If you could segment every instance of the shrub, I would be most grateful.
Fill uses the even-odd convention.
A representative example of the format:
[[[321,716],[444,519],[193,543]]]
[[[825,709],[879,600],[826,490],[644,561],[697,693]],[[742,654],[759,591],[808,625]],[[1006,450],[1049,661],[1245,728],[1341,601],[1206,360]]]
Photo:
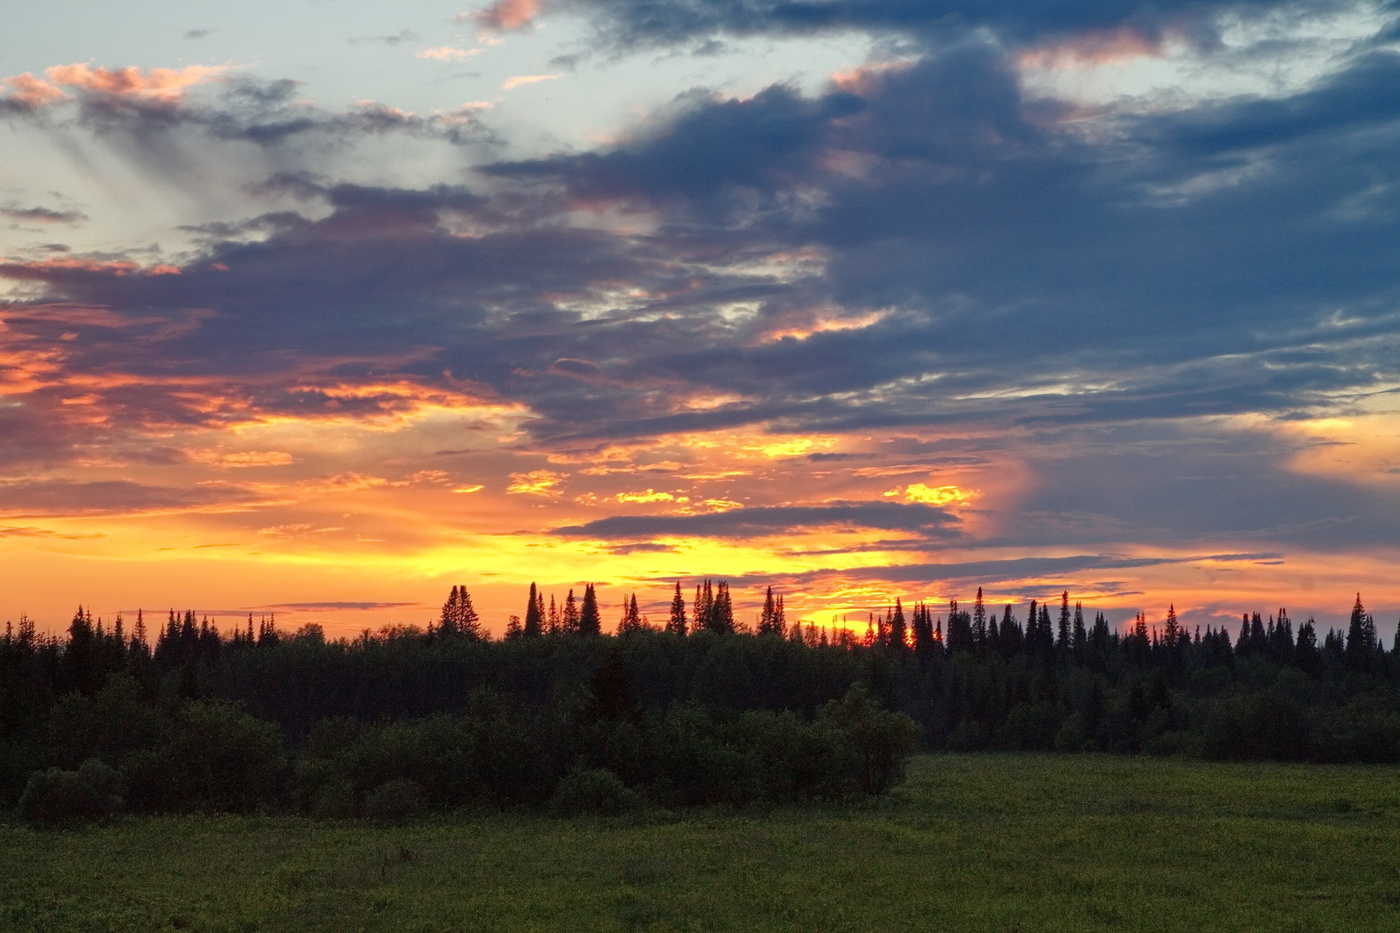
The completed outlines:
[[[864,685],[857,683],[838,701],[831,701],[823,709],[817,721],[834,727],[843,735],[851,750],[854,779],[857,787],[867,794],[883,794],[904,779],[906,760],[917,746],[920,734],[917,724],[905,714],[886,711],[872,698]]]
[[[176,712],[171,737],[158,748],[132,754],[126,767],[133,793],[133,804],[150,810],[244,812],[277,799],[282,782],[284,763],[280,734],[274,725],[255,718],[227,704],[218,702],[191,702]]]
[[[636,792],[626,786],[617,775],[607,769],[573,769],[560,781],[550,802],[550,810],[557,815],[564,816],[587,814],[615,815],[641,808],[642,799]]]
[[[100,818],[113,814],[125,805],[120,793],[121,779],[117,772],[99,760],[90,758],[82,763],[78,771],[52,768],[32,774],[20,798],[18,808],[21,818],[29,822],[43,824],[61,824]]]
[[[395,778],[381,784],[366,794],[364,801],[364,815],[370,819],[387,822],[399,821],[419,815],[425,810],[426,804],[424,788],[415,781],[403,778]]]

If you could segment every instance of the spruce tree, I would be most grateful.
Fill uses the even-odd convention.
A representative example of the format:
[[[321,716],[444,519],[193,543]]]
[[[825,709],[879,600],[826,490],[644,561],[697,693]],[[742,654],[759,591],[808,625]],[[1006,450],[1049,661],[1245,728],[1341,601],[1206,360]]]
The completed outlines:
[[[536,637],[541,636],[544,622],[543,618],[542,599],[538,592],[536,584],[532,581],[529,591],[528,604],[521,632],[523,637]]]
[[[601,616],[593,583],[586,583],[582,603],[579,613],[578,629],[580,634],[586,636],[595,636],[601,634]]]
[[[642,620],[635,594],[634,592],[629,599],[623,601],[623,613],[616,630],[618,635],[628,635],[642,630],[645,626]]]
[[[759,620],[757,631],[759,635],[772,633],[776,631],[775,625],[776,605],[771,584],[767,589]]]
[[[1062,594],[1057,631],[1056,646],[1062,653],[1070,648],[1071,632],[1071,617],[1067,589]]]
[[[579,635],[580,627],[579,611],[575,598],[573,589],[569,588],[562,612],[561,627],[564,634],[571,635]]]
[[[675,584],[674,593],[670,608],[670,614],[666,627],[666,631],[682,636],[686,635],[688,625],[685,604],[679,580]]]
[[[907,647],[906,621],[901,600],[897,597],[890,623],[889,632],[889,646],[897,650],[902,650]]]
[[[1373,618],[1365,611],[1359,592],[1352,610],[1346,637],[1344,656],[1346,667],[1354,672],[1367,672],[1371,670],[1376,653],[1376,629]]]

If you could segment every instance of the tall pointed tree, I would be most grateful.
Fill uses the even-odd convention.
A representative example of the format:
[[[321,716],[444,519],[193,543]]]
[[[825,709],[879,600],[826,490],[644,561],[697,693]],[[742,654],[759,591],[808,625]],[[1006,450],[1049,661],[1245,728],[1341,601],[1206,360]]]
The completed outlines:
[[[594,636],[601,633],[601,616],[593,583],[586,583],[582,603],[579,613],[578,629],[580,634],[586,636]]]
[[[522,627],[522,637],[537,637],[542,634],[544,622],[542,600],[535,583],[531,582],[529,591],[528,604]]]
[[[666,627],[666,631],[682,636],[687,633],[688,623],[684,598],[679,580],[677,580],[670,608],[670,614]]]

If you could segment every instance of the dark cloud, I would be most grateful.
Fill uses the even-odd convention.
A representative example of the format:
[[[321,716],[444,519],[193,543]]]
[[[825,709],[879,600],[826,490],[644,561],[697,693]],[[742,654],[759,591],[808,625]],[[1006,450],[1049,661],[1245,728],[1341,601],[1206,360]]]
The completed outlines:
[[[101,537],[101,535],[89,533],[75,534],[61,533],[53,530],[28,526],[0,526],[0,538],[50,538],[70,540],[77,540]]]
[[[724,0],[717,2],[694,0],[566,0],[566,6],[583,12],[595,20],[602,42],[621,47],[684,44],[718,34],[738,36],[796,36],[855,31],[908,36],[962,35],[983,28],[1007,39],[1022,40],[1130,25],[1150,37],[1170,30],[1204,43],[1216,41],[1213,22],[1225,13],[1248,19],[1281,6],[1268,0],[1181,0],[1147,3],[1136,0],[1102,0],[1090,3],[1026,3],[1015,0]],[[1335,9],[1345,4],[1318,0],[1291,5],[1302,16],[1311,11]]]
[[[130,481],[23,480],[0,484],[0,512],[11,515],[37,515],[114,514],[195,509],[252,502],[254,497],[245,490],[232,486],[208,484],[195,487],[161,487]]]
[[[813,506],[780,506],[741,508],[722,512],[692,515],[612,516],[582,525],[557,528],[550,532],[555,535],[604,539],[679,536],[742,538],[771,536],[795,529],[828,528],[865,528],[918,532],[941,537],[957,537],[957,517],[942,509],[926,505],[885,502],[860,502]]]
[[[1026,95],[1007,44],[1129,23],[1146,34],[1204,23],[1221,10],[1262,11],[1253,4],[970,5],[946,3],[692,4],[588,5],[620,39],[669,41],[704,35],[856,28],[895,31],[984,22],[1006,36],[954,36],[910,49],[911,61],[846,78],[816,94],[776,85],[741,100],[689,93],[615,146],[483,166],[484,181],[412,189],[343,184],[301,166],[276,176],[254,194],[298,207],[201,227],[201,252],[172,275],[105,263],[5,264],[0,273],[30,289],[5,309],[8,339],[63,356],[74,371],[151,377],[93,391],[123,424],[217,423],[226,415],[192,398],[180,379],[208,379],[244,413],[384,412],[394,398],[333,390],[390,373],[429,388],[458,385],[529,406],[527,430],[538,447],[755,426],[782,433],[944,428],[1024,436],[1037,479],[1020,524],[996,543],[1039,545],[1251,536],[1341,549],[1349,539],[1381,542],[1395,511],[1376,490],[1289,473],[1290,443],[1199,428],[1206,419],[1257,412],[1282,419],[1342,410],[1400,377],[1396,267],[1400,256],[1400,58],[1383,50],[1337,59],[1330,74],[1301,89],[1157,108],[1101,119]],[[303,139],[446,134],[446,127],[381,106],[335,115],[297,105],[297,84],[234,78],[205,109],[110,110],[97,126],[175,127],[273,149]],[[880,502],[872,506],[743,509],[713,515],[610,518],[555,533],[612,539],[674,533],[742,537],[829,524],[946,533],[945,513]],[[646,214],[637,229],[573,224],[578,207]],[[109,308],[109,317],[75,326],[64,308]],[[980,463],[977,449],[944,451],[953,463]],[[1174,459],[1144,452],[1149,441],[1176,444]]]
[[[413,30],[405,29],[397,33],[386,35],[353,37],[347,40],[351,45],[379,45],[394,47],[403,43],[417,40],[418,36]]]
[[[245,73],[222,74],[203,91],[174,94],[110,89],[106,86],[128,78],[124,73],[99,70],[85,85],[61,85],[66,96],[48,98],[18,91],[0,98],[0,116],[25,117],[49,128],[81,127],[117,149],[167,172],[210,156],[199,148],[209,140],[251,143],[265,149],[287,150],[297,145],[342,146],[360,138],[393,135],[458,144],[495,144],[495,138],[472,110],[425,116],[367,100],[340,112],[328,111],[297,98],[300,82],[290,79],[265,80]],[[144,81],[138,73],[132,83]]]
[[[1182,557],[1164,556],[1127,558],[1121,556],[1084,554],[1062,557],[1037,557],[945,563],[925,563],[867,567],[838,570],[821,570],[783,576],[788,585],[808,585],[830,579],[873,580],[901,583],[939,584],[956,583],[972,588],[982,585],[1013,582],[1038,578],[1065,581],[1065,585],[1091,571],[1136,569],[1165,565],[1203,563],[1276,563],[1281,555],[1275,552],[1225,553]],[[735,585],[757,584],[773,579],[771,574],[736,578]],[[1060,585],[1051,583],[1040,588],[1058,593]]]
[[[423,604],[408,602],[338,601],[326,601],[324,602],[305,602],[283,603],[254,606],[238,612],[252,611],[256,612],[263,611],[321,612],[374,610],[407,608],[423,608]]]
[[[78,211],[58,211],[47,208],[39,207],[22,208],[10,207],[0,209],[0,217],[5,217],[15,221],[31,223],[76,225],[88,219],[86,215]]]

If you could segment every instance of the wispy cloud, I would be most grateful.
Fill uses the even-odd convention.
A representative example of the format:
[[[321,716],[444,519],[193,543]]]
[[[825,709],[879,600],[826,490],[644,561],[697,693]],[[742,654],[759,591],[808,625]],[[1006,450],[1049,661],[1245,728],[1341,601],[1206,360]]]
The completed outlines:
[[[563,76],[560,74],[538,74],[534,75],[527,75],[513,76],[506,79],[501,86],[502,90],[509,91],[521,86],[548,81],[556,80]]]

